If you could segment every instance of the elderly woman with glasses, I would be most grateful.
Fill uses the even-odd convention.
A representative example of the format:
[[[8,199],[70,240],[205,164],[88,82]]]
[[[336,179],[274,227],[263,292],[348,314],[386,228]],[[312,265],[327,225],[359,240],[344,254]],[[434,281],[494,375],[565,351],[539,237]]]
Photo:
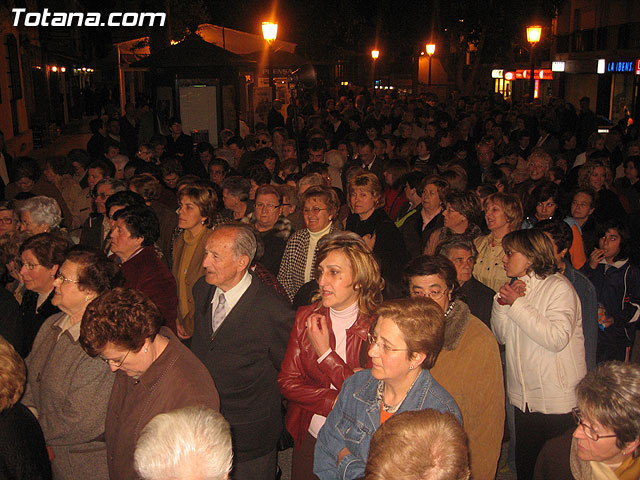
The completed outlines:
[[[31,409],[39,421],[52,456],[52,467],[55,479],[72,479],[81,478],[108,479],[106,448],[103,438],[107,403],[113,382],[113,378],[108,367],[102,362],[86,355],[78,342],[82,317],[88,304],[99,295],[110,289],[121,285],[123,281],[119,268],[102,253],[74,246],[56,273],[52,303],[62,311],[50,316],[41,327],[26,362],[28,371],[27,386],[22,403]]]
[[[219,397],[213,381],[207,369],[180,341],[169,328],[162,327],[163,320],[159,310],[146,296],[134,289],[116,288],[103,294],[88,305],[80,329],[80,344],[90,357],[100,356],[116,374],[106,413],[105,432],[109,478],[121,480],[133,480],[139,478],[134,468],[134,454],[136,443],[145,425],[158,414],[190,406],[203,406],[219,411]]]
[[[457,296],[458,286],[456,270],[452,262],[442,255],[424,256],[413,259],[404,269],[411,297],[429,297],[444,310],[444,346],[430,374],[453,396],[461,411],[465,430],[469,438],[469,447],[471,455],[471,467],[474,480],[494,480],[500,454],[505,415],[502,367],[498,345],[493,334],[482,321],[470,313],[469,307]]]
[[[42,233],[28,238],[20,247],[20,260],[21,264],[19,272],[26,290],[22,297],[20,309],[24,330],[23,344],[20,352],[24,358],[29,354],[35,337],[44,321],[53,314],[59,312],[59,308],[52,303],[54,293],[54,281],[59,267],[65,259],[65,253],[70,244],[66,239],[57,235],[48,233]]]
[[[337,228],[334,222],[340,204],[337,194],[332,188],[323,186],[314,186],[307,189],[302,196],[302,200],[305,228],[299,230],[289,237],[285,248],[277,278],[286,290],[290,300],[293,301],[294,297],[302,285],[315,278],[314,266],[318,242],[324,236],[333,233]]]
[[[389,300],[376,309],[377,319],[369,336],[372,369],[357,372],[345,380],[334,406],[319,433],[315,449],[314,472],[321,480],[354,479],[363,477],[372,437],[380,425],[397,413],[431,408],[439,411],[452,413],[461,422],[461,414],[453,398],[431,375],[429,371],[435,363],[444,342],[443,310],[433,300],[422,298]]]
[[[577,427],[568,431],[563,435],[547,442],[541,452],[536,463],[534,480],[572,480],[601,479],[637,480],[640,476],[640,366],[636,364],[625,364],[621,362],[612,361],[601,364],[583,378],[576,387],[577,405],[573,412]]]

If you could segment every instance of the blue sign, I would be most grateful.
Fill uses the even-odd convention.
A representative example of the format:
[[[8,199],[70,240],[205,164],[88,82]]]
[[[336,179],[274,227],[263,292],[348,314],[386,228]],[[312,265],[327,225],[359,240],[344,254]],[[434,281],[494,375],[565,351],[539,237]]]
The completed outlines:
[[[634,72],[634,61],[611,61],[607,63],[607,72],[620,73],[630,73]]]

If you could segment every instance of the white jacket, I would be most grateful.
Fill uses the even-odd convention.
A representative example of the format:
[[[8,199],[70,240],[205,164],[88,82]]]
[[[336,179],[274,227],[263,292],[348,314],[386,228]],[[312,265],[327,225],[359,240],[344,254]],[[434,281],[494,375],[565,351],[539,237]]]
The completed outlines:
[[[558,272],[544,279],[531,274],[518,278],[526,283],[525,296],[516,299],[512,306],[497,303],[498,293],[494,298],[491,321],[492,329],[499,342],[506,345],[507,390],[510,403],[524,412],[527,405],[530,411],[551,414],[569,413],[576,405],[575,386],[586,373],[585,353],[580,301],[570,281]]]

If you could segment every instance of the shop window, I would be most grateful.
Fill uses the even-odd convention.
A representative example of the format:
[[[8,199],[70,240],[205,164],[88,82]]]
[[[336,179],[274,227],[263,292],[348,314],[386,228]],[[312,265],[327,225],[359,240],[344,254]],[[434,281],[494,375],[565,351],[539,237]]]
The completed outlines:
[[[583,51],[593,51],[594,49],[594,38],[595,30],[591,29],[590,30],[586,30],[582,31],[582,39]]]
[[[624,25],[619,25],[618,30],[617,49],[625,49],[629,48],[630,40],[630,24],[622,24]]]
[[[559,53],[568,53],[569,51],[570,35],[566,34],[567,35],[559,35],[557,36],[556,45],[556,52]]]
[[[608,28],[606,27],[602,27],[597,29],[597,31],[596,36],[597,34],[596,43],[596,50],[605,50],[607,49],[608,37]]]
[[[17,100],[22,98],[22,89],[19,64],[19,60],[16,37],[12,35],[8,35],[6,38],[6,43],[8,56],[11,96],[11,100]]]

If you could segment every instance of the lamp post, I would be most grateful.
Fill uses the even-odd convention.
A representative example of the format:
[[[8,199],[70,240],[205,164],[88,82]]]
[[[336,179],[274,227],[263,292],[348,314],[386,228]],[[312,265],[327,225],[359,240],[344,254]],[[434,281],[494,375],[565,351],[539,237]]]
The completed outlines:
[[[534,66],[534,48],[536,44],[540,41],[542,26],[530,26],[526,28],[527,37],[527,41],[531,44],[530,55],[530,74],[531,78],[530,87],[530,93],[531,103],[535,102],[534,101],[535,89]]]
[[[432,74],[431,76],[432,68],[432,56],[433,56],[435,52],[436,46],[435,44],[426,44],[425,48],[426,52],[429,57],[428,79],[428,85],[431,85],[432,81],[431,82]]]
[[[372,77],[373,93],[373,97],[377,96],[376,95],[375,82],[375,69],[376,61],[379,57],[380,52],[376,49],[375,49],[371,51],[372,63]]]
[[[269,79],[269,86],[271,90],[272,96],[272,102],[276,97],[276,90],[273,77],[272,52],[272,46],[277,37],[278,24],[271,22],[262,22],[262,26],[263,38],[267,42],[268,46],[268,57]]]

